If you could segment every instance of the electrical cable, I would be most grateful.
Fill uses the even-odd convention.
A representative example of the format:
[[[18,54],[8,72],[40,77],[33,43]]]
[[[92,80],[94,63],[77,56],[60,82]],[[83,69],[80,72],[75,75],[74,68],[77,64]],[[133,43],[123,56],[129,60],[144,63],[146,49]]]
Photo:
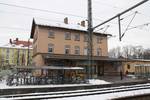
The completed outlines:
[[[136,11],[133,17],[127,26],[125,30],[121,36],[121,39],[125,34],[127,30],[128,32],[128,29],[130,25],[135,17],[137,13]]]
[[[67,15],[77,17],[86,18],[86,17],[72,14],[65,13],[53,11],[41,9],[28,7],[24,6],[21,6],[12,4],[4,3],[0,2],[0,5],[10,6],[14,7],[27,9],[32,10],[44,12],[53,13],[63,15]]]

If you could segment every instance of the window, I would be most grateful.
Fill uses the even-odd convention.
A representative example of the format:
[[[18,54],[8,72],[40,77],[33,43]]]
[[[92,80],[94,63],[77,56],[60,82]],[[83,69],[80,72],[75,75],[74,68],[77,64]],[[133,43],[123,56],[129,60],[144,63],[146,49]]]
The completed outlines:
[[[8,48],[6,52],[9,54],[9,50]]]
[[[9,60],[6,60],[6,63],[9,64]]]
[[[80,41],[80,34],[78,33],[74,35],[74,40],[76,41]]]
[[[86,46],[84,49],[84,55],[87,55],[88,52],[88,48]]]
[[[84,42],[88,42],[88,35],[86,33],[84,36]]]
[[[69,32],[65,33],[65,40],[71,40],[71,34],[72,33]]]
[[[65,45],[65,54],[70,54],[70,45]]]
[[[14,55],[14,49],[12,49],[12,55],[11,55],[13,59]]]
[[[92,69],[93,74],[97,74],[97,69],[95,64],[94,66],[93,64]]]
[[[97,37],[97,43],[102,43],[102,37],[98,36]]]
[[[9,49],[6,49],[6,59],[9,59]]]
[[[54,38],[55,36],[54,31],[51,31],[51,29],[48,33],[48,38]]]
[[[101,48],[97,48],[97,56],[101,56],[102,55],[101,52]]]
[[[54,51],[54,44],[50,44],[52,43],[48,44],[48,53],[53,53]]]
[[[130,65],[128,63],[127,68],[128,69],[130,69]]]
[[[80,47],[79,46],[75,46],[75,53],[76,55],[80,55]]]

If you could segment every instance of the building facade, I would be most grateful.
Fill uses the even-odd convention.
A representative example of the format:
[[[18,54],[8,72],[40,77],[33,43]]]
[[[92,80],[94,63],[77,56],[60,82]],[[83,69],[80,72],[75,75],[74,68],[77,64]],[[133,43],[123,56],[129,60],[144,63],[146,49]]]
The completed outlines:
[[[27,47],[23,46],[23,43],[22,45],[8,44],[9,45],[1,46],[0,49],[0,66],[4,68],[10,67],[13,66],[24,66],[31,65],[32,63],[32,58],[33,52],[32,47]]]
[[[84,22],[81,23],[81,25],[77,25],[76,27],[68,24],[68,19],[65,19],[63,24],[52,25],[48,23],[43,23],[37,20],[33,20],[31,34],[31,36],[29,37],[33,38],[33,63],[37,66],[57,66],[64,67],[62,66],[73,67],[81,67],[85,69],[84,73],[87,74],[88,70],[88,56],[87,58],[88,52],[88,37],[87,30],[84,24]],[[96,77],[109,73],[116,73],[116,71],[120,70],[119,68],[114,66],[120,66],[120,61],[115,59],[112,59],[108,57],[108,52],[107,37],[111,35],[107,34],[104,34],[96,32],[94,32],[93,35],[93,58],[92,56],[93,62],[93,66],[91,66],[91,72],[94,77]]]
[[[140,74],[141,73],[146,74],[147,71],[150,76],[150,60],[142,59],[129,59],[131,60],[127,60],[127,61],[123,63],[123,72],[125,75],[129,75],[127,74],[131,75]]]

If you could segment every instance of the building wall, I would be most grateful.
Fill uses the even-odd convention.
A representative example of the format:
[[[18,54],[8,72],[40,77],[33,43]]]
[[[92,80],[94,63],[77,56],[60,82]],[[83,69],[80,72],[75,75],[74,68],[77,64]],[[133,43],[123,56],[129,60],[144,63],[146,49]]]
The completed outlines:
[[[36,55],[33,60],[33,61],[36,67],[37,66],[44,66],[45,65],[44,60],[41,55]]]
[[[63,29],[51,29],[40,27],[36,28],[36,30],[34,36],[36,36],[36,33],[38,38],[35,43],[34,41],[33,48],[37,48],[37,50],[34,50],[41,53],[48,53],[48,43],[50,43],[54,44],[54,53],[57,54],[64,54],[64,46],[66,45],[70,45],[71,47],[71,53],[69,54],[74,54],[74,49],[75,51],[74,47],[76,46],[80,46],[80,55],[84,55],[84,48],[87,47],[87,42],[84,42],[84,37],[85,33],[83,32],[74,31],[70,31]],[[101,48],[102,53],[101,53],[102,55],[100,56],[108,56],[108,55],[107,38],[105,37],[104,36],[101,43],[97,43],[96,35],[94,35],[93,40],[93,49],[94,49],[93,53],[95,57],[97,54],[96,52],[97,48]],[[49,30],[51,30],[55,33],[55,37],[53,38],[48,38],[48,34]],[[65,40],[65,33],[67,32],[71,32],[71,40]],[[80,33],[80,41],[75,41],[74,38],[74,34],[76,33]],[[35,37],[34,38],[35,40]]]
[[[142,60],[144,61],[140,60],[142,61],[132,61],[124,62],[123,66],[124,64],[123,69],[124,67],[124,74],[128,74],[126,73],[130,74],[134,74],[135,72],[135,66],[133,65],[142,64],[150,64],[150,61],[146,61]]]
[[[0,64],[1,66],[14,65],[27,65],[28,59],[28,49],[20,48],[5,47],[0,47]],[[32,57],[33,53],[32,49],[29,49],[29,63],[31,66],[32,62]]]

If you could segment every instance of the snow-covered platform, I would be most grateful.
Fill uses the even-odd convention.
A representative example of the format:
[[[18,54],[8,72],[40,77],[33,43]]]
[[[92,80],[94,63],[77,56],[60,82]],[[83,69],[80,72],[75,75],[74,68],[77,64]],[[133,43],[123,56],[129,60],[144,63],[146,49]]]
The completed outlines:
[[[90,80],[88,84],[67,84],[51,85],[30,85],[14,86],[7,86],[4,84],[0,84],[0,95],[18,94],[25,93],[31,93],[46,92],[50,92],[63,91],[78,90],[90,89],[99,88],[111,87],[120,86],[132,85],[139,84],[149,83],[150,81],[138,81],[132,82],[116,83],[112,83],[114,84],[101,80]]]

